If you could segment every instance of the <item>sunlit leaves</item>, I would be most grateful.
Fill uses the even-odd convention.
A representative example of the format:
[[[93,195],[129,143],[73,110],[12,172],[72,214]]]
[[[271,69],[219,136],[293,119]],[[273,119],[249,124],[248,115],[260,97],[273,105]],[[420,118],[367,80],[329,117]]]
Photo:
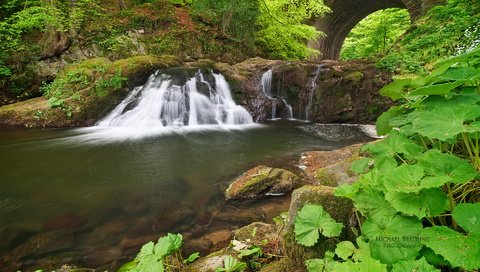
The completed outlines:
[[[240,261],[229,255],[225,257],[224,262],[224,267],[222,268],[218,268],[214,271],[219,272],[231,272],[244,271],[247,267],[245,263]]]
[[[313,205],[307,204],[298,211],[295,219],[294,230],[295,235],[297,242],[305,246],[312,246],[318,241],[320,232],[325,236],[330,237],[339,236],[342,230],[343,226],[341,223],[337,223],[321,206],[317,205]]]
[[[480,202],[475,203],[462,203],[457,205],[453,211],[452,215],[457,224],[461,226],[467,233],[472,234],[480,235]]]
[[[150,271],[163,272],[165,268],[163,262],[166,257],[179,250],[182,244],[182,234],[172,234],[170,233],[166,236],[160,237],[157,243],[149,242],[143,245],[135,260],[124,265],[123,265],[119,271],[126,272],[139,272]],[[198,256],[192,256],[188,258],[192,261],[199,257]]]
[[[472,165],[468,161],[460,159],[456,156],[442,153],[438,150],[433,149],[426,152],[419,157],[419,164],[424,168],[426,173],[430,175],[434,175],[438,177],[442,176],[450,178],[452,182],[457,183],[461,183],[466,182],[472,180],[476,176],[476,172]]]
[[[468,122],[480,117],[480,106],[473,105],[469,107],[463,107],[461,111],[451,107],[447,107],[440,109],[434,109],[429,111],[419,112],[412,121],[413,129],[423,136],[444,141],[454,138],[459,134],[463,132],[471,132],[480,131],[480,127],[474,127],[473,129],[469,126]]]
[[[420,234],[428,239],[423,243],[438,254],[442,256],[454,267],[462,267],[468,270],[472,269],[476,269],[480,267],[480,234],[470,234],[466,236],[448,227],[442,226],[436,226],[432,227],[426,228]]]
[[[439,272],[442,270],[438,269],[437,269],[426,261],[424,257],[418,260],[413,260],[398,262],[400,263],[393,264],[391,272]]]
[[[385,197],[396,210],[406,215],[413,215],[420,219],[427,217],[431,217],[439,215],[444,212],[448,205],[448,199],[446,194],[439,188],[433,188],[431,189],[424,189],[415,193],[411,193],[392,191],[387,192]]]
[[[377,259],[386,264],[392,264],[403,260],[407,260],[417,256],[421,246],[419,243],[412,243],[404,240],[404,237],[418,237],[422,228],[421,221],[415,218],[397,215],[383,214],[378,214],[369,218],[361,227],[362,232],[369,240],[371,254],[373,258]]]

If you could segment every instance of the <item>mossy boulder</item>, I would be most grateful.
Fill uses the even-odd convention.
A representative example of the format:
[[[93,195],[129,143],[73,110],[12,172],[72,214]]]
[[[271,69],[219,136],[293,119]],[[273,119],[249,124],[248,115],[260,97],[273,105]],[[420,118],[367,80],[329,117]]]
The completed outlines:
[[[106,58],[92,58],[68,66],[60,72],[42,97],[36,98],[5,106],[0,108],[0,126],[48,127],[91,126],[106,114],[125,97],[131,88],[144,83],[149,75],[158,69],[180,66],[181,62],[175,56],[152,56],[148,55],[133,57],[112,62]]]
[[[228,256],[236,256],[234,251],[230,249],[226,248],[216,252],[212,253],[208,256],[202,257],[190,265],[186,267],[183,271],[188,272],[214,272],[218,268],[222,268],[224,265],[224,259]]]
[[[279,238],[278,231],[279,227],[272,224],[268,224],[260,222],[255,222],[234,231],[234,239],[238,241],[245,242],[255,245],[262,245],[265,238],[269,243],[274,242],[279,243]]]
[[[351,184],[357,179],[357,175],[350,169],[353,161],[354,161],[359,157],[360,153],[361,144],[357,144],[349,146],[343,148],[330,151],[311,151],[302,153],[299,161],[300,166],[304,169],[303,176],[312,183],[317,185],[332,186],[333,187],[344,184]]]
[[[294,263],[288,258],[283,258],[279,260],[272,262],[268,264],[259,271],[262,272],[299,272],[303,271],[303,270],[296,267]]]
[[[225,192],[226,199],[248,199],[257,198],[262,196],[275,195],[282,195],[299,186],[302,180],[298,176],[291,172],[283,169],[270,167],[261,165],[253,168],[247,171],[233,181],[229,186]]]
[[[338,241],[345,240],[354,240],[355,236],[351,230],[351,228],[356,226],[353,203],[349,199],[335,196],[333,193],[334,187],[322,186],[315,186],[307,185],[295,190],[292,194],[292,199],[288,215],[283,234],[283,244],[286,255],[290,258],[297,268],[301,269],[305,269],[304,265],[306,260],[314,258],[322,258],[327,250],[333,251]],[[343,223],[344,227],[340,237],[330,238],[320,235],[319,241],[313,247],[307,247],[297,243],[294,232],[294,223],[297,211],[307,204],[314,204],[322,206],[337,222]]]

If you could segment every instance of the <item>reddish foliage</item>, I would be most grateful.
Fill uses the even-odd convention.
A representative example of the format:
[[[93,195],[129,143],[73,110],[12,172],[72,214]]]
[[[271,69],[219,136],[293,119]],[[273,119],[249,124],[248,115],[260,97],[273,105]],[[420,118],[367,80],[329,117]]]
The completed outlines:
[[[184,27],[186,30],[190,31],[194,31],[195,29],[195,23],[193,22],[189,13],[185,8],[175,8],[175,14],[179,25]]]

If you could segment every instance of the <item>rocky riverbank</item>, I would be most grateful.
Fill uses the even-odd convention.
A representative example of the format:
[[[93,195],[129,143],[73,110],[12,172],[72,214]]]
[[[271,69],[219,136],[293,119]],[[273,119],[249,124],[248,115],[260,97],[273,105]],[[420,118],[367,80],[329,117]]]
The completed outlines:
[[[377,71],[370,62],[348,62],[324,61],[318,63],[301,61],[295,62],[277,61],[255,58],[233,65],[205,60],[193,62],[184,62],[172,56],[139,56],[112,62],[104,58],[88,59],[80,63],[67,66],[57,74],[53,83],[46,88],[43,96],[0,107],[0,126],[15,127],[54,127],[91,126],[103,117],[135,87],[145,83],[148,75],[159,69],[178,67],[212,70],[224,74],[231,85],[232,94],[237,103],[246,108],[257,123],[274,118],[293,118],[325,123],[370,123],[391,105],[391,101],[378,95],[378,90],[390,81],[390,75]],[[263,74],[271,70],[271,79],[272,94],[266,94],[261,83]]]

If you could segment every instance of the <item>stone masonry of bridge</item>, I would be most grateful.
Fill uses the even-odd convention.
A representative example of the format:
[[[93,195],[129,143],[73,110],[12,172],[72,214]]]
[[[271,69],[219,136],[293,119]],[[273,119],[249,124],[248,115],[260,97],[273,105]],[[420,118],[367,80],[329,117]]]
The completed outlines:
[[[309,43],[309,47],[319,49],[322,54],[319,59],[329,59],[338,60],[342,45],[346,37],[353,27],[368,15],[382,9],[393,8],[406,8],[410,15],[412,21],[414,21],[432,7],[436,5],[443,4],[446,0],[325,0],[325,4],[331,8],[332,12],[321,18],[314,19],[312,23],[317,29],[327,34],[316,41]]]

